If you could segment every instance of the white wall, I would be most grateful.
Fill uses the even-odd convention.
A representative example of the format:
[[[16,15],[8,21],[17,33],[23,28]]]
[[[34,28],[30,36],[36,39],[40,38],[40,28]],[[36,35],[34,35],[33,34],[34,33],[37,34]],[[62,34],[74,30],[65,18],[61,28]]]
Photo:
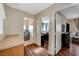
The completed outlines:
[[[22,39],[17,42],[22,42],[24,41],[24,34],[23,27],[24,23],[23,25],[24,21],[24,17],[29,18],[33,20],[35,20],[34,17],[34,15],[30,14],[26,12],[25,12],[12,8],[9,7],[4,4],[4,8],[6,16],[6,20],[5,18],[3,23],[4,23],[3,27],[4,25],[4,29],[3,29],[6,37],[6,35],[15,35],[17,34],[20,35]],[[29,42],[33,42],[33,38],[32,40],[27,41]],[[17,45],[18,43],[15,44]],[[2,35],[1,36],[2,38]],[[7,41],[6,40],[6,42],[7,42]]]
[[[18,34],[22,35],[23,33],[23,25],[24,17],[34,19],[34,16],[25,12],[12,8],[6,6],[5,10],[6,8],[6,22],[5,20],[6,26],[5,24],[6,29],[6,31],[5,29],[6,34]]]
[[[5,35],[4,36],[4,31],[3,28],[4,30],[3,23],[5,22],[3,22],[6,17],[5,16],[4,8],[2,4],[0,2],[0,40],[2,40],[3,39]]]
[[[0,23],[2,23],[0,26],[0,28],[3,30],[3,34],[0,34],[0,40],[2,41],[0,41],[0,49],[5,49],[9,48],[20,45],[24,43],[24,37],[23,34],[24,34],[23,29],[23,22],[24,24],[23,20],[24,22],[24,17],[29,18],[34,20],[34,15],[30,14],[26,12],[21,11],[13,8],[8,7],[4,4],[3,4],[6,17],[7,18],[2,17],[5,15],[1,12],[3,12],[2,6],[0,4],[0,15],[1,19],[0,17]],[[2,39],[3,39],[3,37],[7,36],[5,35],[10,35],[11,33],[12,35],[17,34],[22,35],[20,36],[10,38],[6,38],[4,39],[6,40],[1,40]],[[29,42],[25,42],[27,44],[32,42],[30,41],[34,41],[32,40],[27,41]],[[1,27],[3,24],[3,28],[1,28]]]
[[[62,35],[61,31],[62,27],[61,28],[62,20],[61,15],[57,13],[56,14],[56,53],[58,53],[60,51],[62,43],[61,40],[62,40],[61,37],[61,33]]]

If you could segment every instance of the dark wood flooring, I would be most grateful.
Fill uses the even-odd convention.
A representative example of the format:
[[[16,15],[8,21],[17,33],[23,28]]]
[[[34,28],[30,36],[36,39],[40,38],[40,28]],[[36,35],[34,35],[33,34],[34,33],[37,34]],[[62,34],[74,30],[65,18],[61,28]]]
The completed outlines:
[[[44,40],[44,44],[42,45],[41,43],[41,47],[42,47],[48,50],[48,40]]]
[[[48,51],[48,40],[44,40],[44,49],[45,47]]]
[[[79,43],[73,42],[70,44],[70,48],[65,48],[67,47],[62,48],[58,53],[57,56],[79,56]]]
[[[24,55],[27,56],[52,56],[52,54],[47,50],[35,44],[31,44],[24,47]]]

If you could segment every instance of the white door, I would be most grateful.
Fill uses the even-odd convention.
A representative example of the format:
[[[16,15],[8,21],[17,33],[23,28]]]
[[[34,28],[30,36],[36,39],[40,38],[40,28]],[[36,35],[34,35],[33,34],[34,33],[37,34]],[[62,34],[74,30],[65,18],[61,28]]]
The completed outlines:
[[[56,53],[58,53],[61,48],[61,15],[57,13],[56,14],[56,46],[55,44],[56,48]]]

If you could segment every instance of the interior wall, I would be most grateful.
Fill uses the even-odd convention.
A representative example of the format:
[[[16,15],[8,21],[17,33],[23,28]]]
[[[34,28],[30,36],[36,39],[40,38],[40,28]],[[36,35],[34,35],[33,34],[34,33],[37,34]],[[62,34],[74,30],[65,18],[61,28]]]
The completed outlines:
[[[4,32],[5,32],[5,37],[6,35],[16,35],[17,33],[19,35],[22,37],[22,39],[18,41],[21,42],[21,40],[22,40],[22,42],[24,42],[24,31],[23,31],[23,21],[25,16],[26,18],[30,18],[30,19],[35,20],[34,15],[27,13],[27,12],[25,12],[7,6],[4,3],[4,10],[5,10],[5,14],[6,14],[6,19],[4,19]],[[28,44],[28,43],[30,44],[31,43],[33,42],[33,39],[32,40],[28,40],[28,43],[25,44]],[[15,44],[18,45],[18,43]],[[29,43],[29,42],[31,42]]]
[[[18,34],[22,35],[23,33],[23,23],[24,17],[25,17],[29,18],[34,19],[34,16],[25,12],[12,8],[11,8],[7,6],[6,6],[5,10],[6,8],[6,22],[5,20],[6,26],[5,24],[6,29],[6,31],[5,29],[6,34]]]
[[[64,24],[69,23],[70,25],[70,23],[67,18],[61,15],[62,17],[62,24]]]
[[[35,30],[36,35],[35,33],[36,36],[34,42],[38,44],[39,45],[41,45],[41,40],[40,42],[41,38],[41,28],[40,30],[41,26],[40,27],[41,23],[40,21],[42,16],[43,17],[48,16],[49,18],[49,51],[51,51],[54,55],[55,53],[55,12],[60,10],[66,7],[70,7],[68,6],[72,4],[66,4],[68,3],[64,4],[57,3],[59,4],[54,4],[41,12],[36,15],[35,14],[35,18],[36,22],[35,20],[36,24],[36,27],[35,25],[36,29],[35,28],[36,32]]]

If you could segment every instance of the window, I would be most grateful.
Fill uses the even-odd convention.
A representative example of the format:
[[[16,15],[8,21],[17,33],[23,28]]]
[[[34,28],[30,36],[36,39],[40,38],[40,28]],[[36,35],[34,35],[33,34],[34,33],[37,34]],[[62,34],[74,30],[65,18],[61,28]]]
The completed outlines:
[[[44,32],[48,31],[48,23],[42,23],[42,31]]]
[[[42,17],[41,24],[41,31],[44,32],[48,32],[49,26],[49,18],[47,17]]]

